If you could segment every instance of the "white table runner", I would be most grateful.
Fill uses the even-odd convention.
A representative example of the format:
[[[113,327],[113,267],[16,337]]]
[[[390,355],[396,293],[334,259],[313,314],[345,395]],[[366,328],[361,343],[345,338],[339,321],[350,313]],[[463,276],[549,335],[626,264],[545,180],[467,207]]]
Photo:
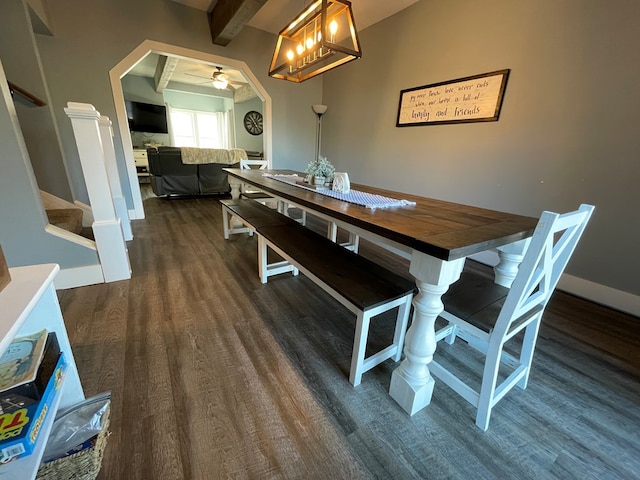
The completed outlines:
[[[329,188],[319,187],[312,187],[301,182],[302,178],[295,174],[275,174],[265,173],[263,175],[295,186],[316,192],[333,198],[363,206],[370,209],[406,206],[412,206],[417,203],[406,200],[401,200],[351,189],[348,193],[343,193],[334,191]]]

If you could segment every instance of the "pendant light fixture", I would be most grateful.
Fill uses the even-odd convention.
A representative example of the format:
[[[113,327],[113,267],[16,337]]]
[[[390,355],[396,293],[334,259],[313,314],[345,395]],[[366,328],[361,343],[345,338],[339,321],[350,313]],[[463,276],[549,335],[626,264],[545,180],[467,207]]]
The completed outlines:
[[[344,0],[314,0],[312,4],[306,8],[290,22],[279,34],[268,76],[299,83],[362,56],[350,1]]]

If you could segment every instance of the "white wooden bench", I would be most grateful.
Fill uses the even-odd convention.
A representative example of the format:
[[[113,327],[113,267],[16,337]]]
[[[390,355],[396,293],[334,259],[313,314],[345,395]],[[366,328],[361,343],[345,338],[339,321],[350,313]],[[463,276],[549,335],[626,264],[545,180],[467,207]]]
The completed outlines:
[[[294,269],[293,273],[301,272],[357,316],[356,327],[349,380],[355,387],[361,382],[362,374],[390,358],[400,361],[413,295],[416,288],[414,283],[308,229],[291,219],[265,206],[250,200],[221,200],[223,215],[228,223],[229,214],[239,217],[246,227],[257,234],[259,246],[259,268],[261,280],[264,284],[275,271],[267,265],[267,246],[276,252]],[[365,358],[370,322],[376,315],[398,308],[392,344]]]

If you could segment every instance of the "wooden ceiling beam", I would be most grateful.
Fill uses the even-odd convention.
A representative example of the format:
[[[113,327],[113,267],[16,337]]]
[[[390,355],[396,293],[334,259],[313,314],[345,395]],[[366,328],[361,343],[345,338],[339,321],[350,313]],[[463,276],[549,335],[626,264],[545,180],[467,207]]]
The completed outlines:
[[[166,87],[172,76],[178,62],[178,58],[174,57],[168,57],[161,54],[158,59],[154,76],[155,91],[160,94]]]
[[[268,0],[219,0],[212,11],[209,16],[210,29],[213,43],[217,45],[226,46],[231,40],[237,36],[245,25],[258,11]]]

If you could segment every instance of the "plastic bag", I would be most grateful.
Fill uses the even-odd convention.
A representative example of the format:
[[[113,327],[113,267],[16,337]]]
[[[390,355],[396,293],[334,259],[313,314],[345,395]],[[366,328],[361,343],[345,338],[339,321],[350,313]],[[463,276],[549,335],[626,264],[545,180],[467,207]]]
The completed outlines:
[[[96,436],[103,430],[107,413],[109,409],[111,392],[104,392],[58,412],[53,424],[52,430],[47,443],[43,457],[43,462],[48,462],[64,456],[70,451]]]

